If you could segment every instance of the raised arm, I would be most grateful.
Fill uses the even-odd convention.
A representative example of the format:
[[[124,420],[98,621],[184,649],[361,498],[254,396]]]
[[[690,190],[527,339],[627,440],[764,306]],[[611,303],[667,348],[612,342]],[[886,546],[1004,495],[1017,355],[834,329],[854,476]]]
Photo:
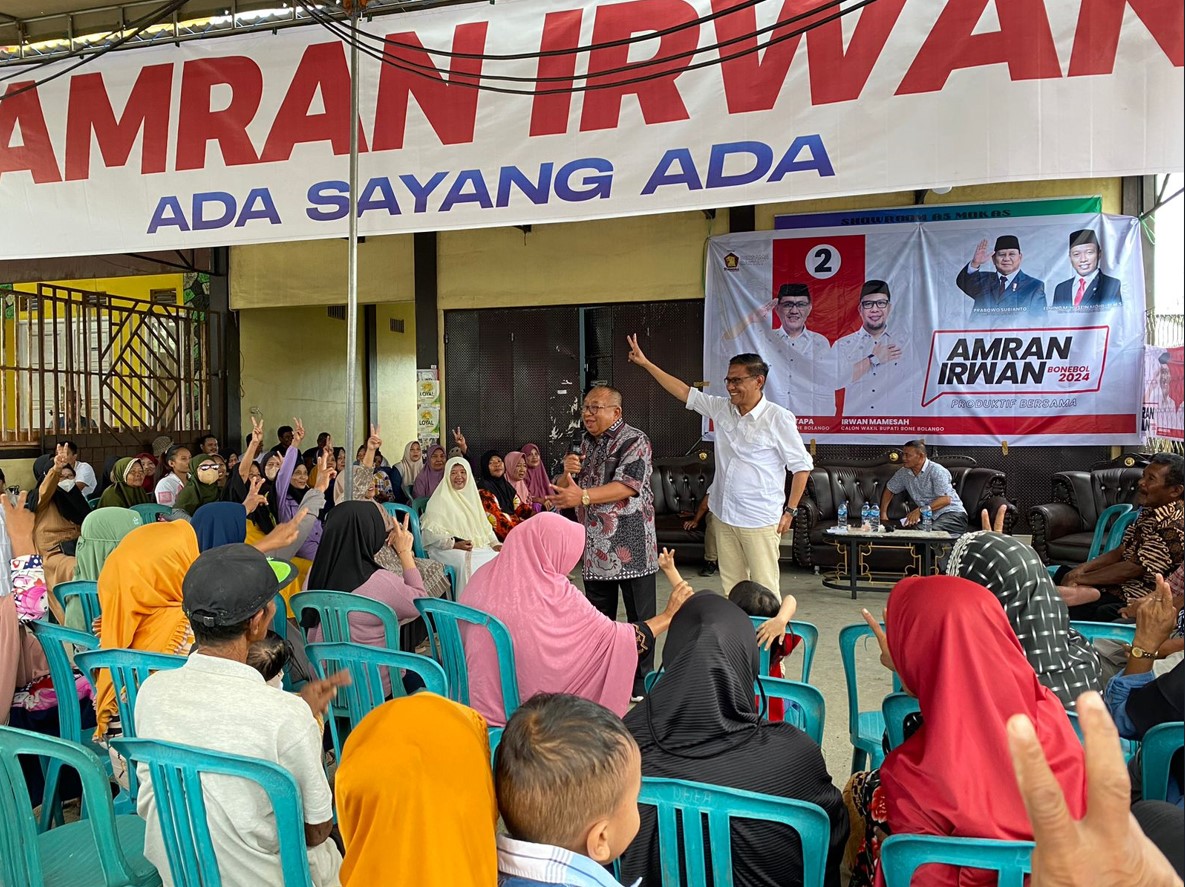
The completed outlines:
[[[671,395],[685,404],[688,400],[690,388],[688,384],[664,371],[651,362],[645,355],[639,346],[636,335],[626,337],[630,347],[628,360],[644,369]]]
[[[263,432],[263,424],[252,415],[251,419],[253,427],[246,449],[241,458],[238,467],[239,475],[245,484],[250,481],[250,467],[260,451]]]

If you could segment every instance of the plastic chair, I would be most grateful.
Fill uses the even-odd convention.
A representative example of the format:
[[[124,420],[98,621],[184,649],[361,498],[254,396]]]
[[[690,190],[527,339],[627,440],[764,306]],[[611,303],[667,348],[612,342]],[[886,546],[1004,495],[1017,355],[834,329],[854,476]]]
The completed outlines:
[[[127,649],[98,649],[76,654],[77,667],[88,677],[94,687],[97,683],[97,673],[104,669],[110,670],[123,737],[136,738],[134,714],[139,687],[153,671],[177,669],[186,663],[186,657],[175,655]],[[138,789],[137,775],[134,768],[129,767],[127,799],[134,803]]]
[[[1133,506],[1129,504],[1116,504],[1105,509],[1098,517],[1092,537],[1092,542],[1086,560],[1091,560],[1118,545],[1122,538],[1122,533],[1128,524],[1124,523],[1113,544],[1111,540],[1113,527],[1118,524],[1119,520],[1133,511]],[[1059,564],[1051,564],[1048,569],[1052,576],[1063,566]]]
[[[1135,508],[1119,516],[1113,523],[1108,533],[1105,546],[1100,553],[1117,549],[1122,543],[1124,534],[1129,526],[1135,522],[1140,513],[1139,509]]]
[[[87,504],[90,509],[93,510],[99,507],[101,500],[101,496],[95,496],[86,499]]]
[[[293,776],[285,769],[271,762],[154,740],[140,739],[118,739],[112,744],[127,758],[147,765],[154,792],[158,819],[173,881],[179,885],[215,885],[221,883],[215,851],[210,833],[201,775],[216,774],[242,778],[257,784],[266,793],[274,811],[278,835],[279,855],[282,877],[279,881],[287,887],[312,887],[304,834],[304,816],[298,787]]]
[[[1146,732],[1141,743],[1142,797],[1147,800],[1166,801],[1170,775],[1170,764],[1174,754],[1185,746],[1185,722],[1178,721],[1159,724]]]
[[[74,654],[73,650],[93,650],[98,648],[99,640],[92,634],[38,620],[31,622],[29,626],[43,648],[49,668],[51,680],[56,695],[60,738],[80,746],[90,745],[90,736],[84,741],[82,734],[81,713],[71,658]],[[43,804],[38,828],[44,832],[53,822],[62,823],[61,800],[58,794],[61,762],[54,757],[47,761],[43,761],[44,775]],[[67,645],[73,649],[68,653]]]
[[[131,510],[135,511],[141,516],[143,523],[147,524],[156,522],[159,515],[168,515],[172,513],[173,509],[168,506],[152,503],[142,503],[131,506]]]
[[[52,592],[64,612],[69,599],[77,597],[79,600],[88,633],[95,620],[101,616],[101,608],[99,600],[97,582],[88,580],[76,580],[55,585]]]
[[[1102,623],[1082,621],[1070,621],[1069,627],[1077,631],[1091,642],[1100,639],[1107,639],[1129,644],[1133,643],[1136,629],[1135,624],[1107,623]]]
[[[644,777],[638,803],[657,807],[658,841],[663,887],[708,884],[708,864],[705,856],[704,837],[706,831],[711,862],[711,882],[717,887],[730,887],[734,884],[730,828],[732,819],[752,819],[783,824],[793,829],[800,836],[804,869],[802,883],[806,887],[822,887],[830,837],[830,824],[827,814],[818,806],[808,802],[688,781],[653,777]],[[680,833],[682,837],[683,852],[680,860]]]
[[[1022,887],[1025,877],[1031,869],[1032,842],[920,835],[892,835],[882,845],[880,863],[887,887],[908,887],[917,869],[924,864],[935,863],[995,871],[999,873],[998,887]]]
[[[818,744],[822,744],[825,719],[825,701],[822,693],[810,684],[763,675],[759,675],[755,687],[755,695],[785,701],[785,721],[793,724],[808,735]],[[764,705],[763,718],[769,719],[768,705]]]
[[[303,611],[312,609],[319,615],[323,642],[331,643],[353,642],[348,617],[350,613],[364,613],[378,618],[383,625],[387,646],[392,649],[400,649],[400,623],[393,609],[384,603],[351,593],[327,590],[313,590],[298,593],[292,596],[290,604],[298,622],[302,622]]]
[[[413,537],[413,552],[415,557],[423,559],[425,556],[421,536],[419,516],[412,507],[396,503],[383,503],[383,507],[389,515],[397,521],[401,521],[404,514],[409,516],[409,528]]]
[[[890,750],[899,747],[904,741],[904,721],[909,714],[921,712],[917,698],[903,692],[894,692],[886,696],[882,701],[882,715],[884,719]]]
[[[317,678],[323,679],[345,669],[350,674],[351,683],[338,689],[334,707],[335,716],[329,723],[337,759],[341,761],[341,752],[346,738],[365,716],[389,699],[406,696],[401,676],[401,670],[412,671],[422,679],[427,691],[448,697],[447,679],[443,669],[435,660],[417,654],[351,643],[314,643],[306,646],[306,655]],[[349,726],[344,735],[340,735],[339,718],[344,718]],[[388,677],[390,693],[384,688],[383,675]]]
[[[143,856],[145,822],[135,814],[115,815],[106,774],[96,753],[71,741],[0,726],[0,820],[5,824],[0,831],[0,884],[33,887],[70,884],[116,887],[151,887],[162,884],[158,872]],[[39,833],[19,756],[37,756],[45,769],[69,768],[77,772],[82,788],[83,819]]]
[[[849,715],[849,737],[853,746],[852,773],[862,769],[867,761],[870,768],[875,769],[881,765],[884,756],[882,741],[886,723],[880,709],[860,711],[856,671],[855,650],[856,643],[862,638],[874,638],[872,630],[865,622],[845,626],[839,632],[839,643],[845,678]],[[894,673],[893,678],[894,691],[900,690],[899,678]]]
[[[422,517],[430,497],[419,497],[414,499],[411,506],[418,516]]]
[[[449,698],[468,706],[470,700],[468,669],[460,623],[486,629],[492,638],[497,654],[503,700],[503,724],[512,715],[520,703],[512,639],[507,627],[496,617],[456,602],[420,597],[413,602],[423,616],[428,629],[430,647],[436,659],[443,667],[448,679]]]
[[[808,684],[819,635],[817,626],[808,622],[790,621],[787,634],[793,633],[802,639],[795,652],[800,649],[802,653],[801,681]],[[771,651],[761,647],[760,675],[769,675]],[[764,617],[750,616],[755,630],[768,620]]]

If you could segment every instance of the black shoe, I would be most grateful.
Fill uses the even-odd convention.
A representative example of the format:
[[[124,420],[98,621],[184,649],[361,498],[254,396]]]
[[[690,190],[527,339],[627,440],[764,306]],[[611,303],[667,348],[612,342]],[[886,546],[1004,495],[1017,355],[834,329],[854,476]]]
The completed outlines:
[[[698,574],[705,577],[715,575],[719,567],[716,561],[707,561]]]

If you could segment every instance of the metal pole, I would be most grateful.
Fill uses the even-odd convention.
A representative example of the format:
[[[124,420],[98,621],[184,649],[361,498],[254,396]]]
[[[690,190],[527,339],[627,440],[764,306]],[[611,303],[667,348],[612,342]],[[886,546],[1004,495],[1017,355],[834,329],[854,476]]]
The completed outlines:
[[[353,499],[353,460],[349,456],[355,453],[357,342],[357,256],[358,240],[357,207],[358,171],[358,145],[359,93],[360,89],[358,37],[359,3],[355,2],[351,11],[350,116],[349,193],[348,264],[346,320],[347,330],[345,448],[346,452],[344,476],[340,481],[344,484],[343,499]]]

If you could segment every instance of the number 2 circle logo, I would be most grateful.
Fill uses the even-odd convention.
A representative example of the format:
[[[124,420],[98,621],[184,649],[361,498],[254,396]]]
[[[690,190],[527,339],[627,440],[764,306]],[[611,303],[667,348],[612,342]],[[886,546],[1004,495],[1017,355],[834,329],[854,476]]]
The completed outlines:
[[[806,267],[808,272],[813,278],[821,280],[832,278],[839,270],[843,259],[838,249],[832,245],[825,243],[821,243],[811,249],[806,257]]]

